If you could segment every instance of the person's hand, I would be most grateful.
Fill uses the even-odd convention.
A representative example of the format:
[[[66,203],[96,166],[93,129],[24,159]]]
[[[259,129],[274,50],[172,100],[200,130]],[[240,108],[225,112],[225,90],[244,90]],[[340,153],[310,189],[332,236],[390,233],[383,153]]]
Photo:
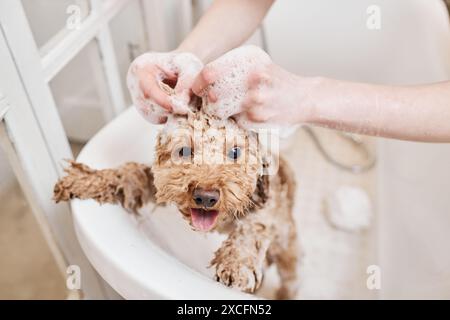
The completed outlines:
[[[292,124],[302,122],[305,110],[301,107],[308,104],[307,100],[309,89],[308,81],[290,73],[275,65],[264,51],[254,46],[245,46],[233,50],[205,66],[192,85],[192,91],[199,96],[207,97],[208,103],[203,107],[206,113],[215,115],[222,119],[234,116],[241,126],[248,128],[261,126],[261,121],[270,124]]]
[[[154,52],[144,54],[135,59],[130,66],[127,77],[127,83],[132,99],[133,103],[144,118],[153,123],[158,124],[166,122],[168,114],[173,113],[184,114],[188,112],[188,105],[190,98],[191,87],[195,78],[203,66],[202,62],[192,54],[188,53],[168,52],[170,53],[155,53]]]
[[[253,71],[271,64],[271,59],[264,51],[255,46],[244,46],[230,51],[222,56],[206,65],[196,78],[192,86],[192,91],[197,95],[207,99],[207,103],[203,106],[205,113],[224,119],[242,112],[243,108],[242,104],[247,93],[248,87],[248,75]]]
[[[310,116],[312,108],[312,101],[311,97],[313,90],[320,81],[319,78],[302,78],[287,71],[276,64],[272,63],[250,73],[247,79],[247,92],[245,98],[242,103],[243,115],[241,122],[246,118],[251,122],[258,123],[287,124],[298,124],[306,122]]]

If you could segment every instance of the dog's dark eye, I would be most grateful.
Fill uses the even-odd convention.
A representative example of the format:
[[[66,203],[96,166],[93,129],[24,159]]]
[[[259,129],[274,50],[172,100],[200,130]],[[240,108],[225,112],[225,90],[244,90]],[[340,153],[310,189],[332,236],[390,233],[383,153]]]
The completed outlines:
[[[193,154],[193,152],[191,148],[186,146],[179,148],[178,153],[179,157],[186,158],[190,158]]]
[[[229,158],[233,160],[237,160],[240,157],[241,153],[241,149],[238,147],[233,147],[233,148],[229,150],[228,155]]]

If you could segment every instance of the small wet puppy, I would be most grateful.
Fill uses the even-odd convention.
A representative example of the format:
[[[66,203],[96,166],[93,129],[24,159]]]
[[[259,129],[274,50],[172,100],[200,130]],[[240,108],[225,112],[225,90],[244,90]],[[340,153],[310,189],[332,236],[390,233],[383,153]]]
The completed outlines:
[[[210,265],[216,269],[216,279],[224,285],[252,293],[260,287],[266,266],[275,263],[282,281],[276,297],[285,299],[294,297],[297,284],[297,243],[296,230],[292,212],[295,189],[294,176],[285,160],[264,147],[257,132],[243,129],[231,118],[222,120],[203,112],[201,98],[191,103],[191,110],[185,115],[171,115],[157,137],[155,162],[150,166],[136,163],[128,163],[116,169],[95,170],[74,161],[66,170],[67,174],[55,184],[54,199],[58,202],[75,198],[96,200],[101,203],[119,203],[127,210],[135,213],[148,202],[176,204],[184,219],[197,231],[206,232],[214,230],[227,233],[228,237],[214,255]]]

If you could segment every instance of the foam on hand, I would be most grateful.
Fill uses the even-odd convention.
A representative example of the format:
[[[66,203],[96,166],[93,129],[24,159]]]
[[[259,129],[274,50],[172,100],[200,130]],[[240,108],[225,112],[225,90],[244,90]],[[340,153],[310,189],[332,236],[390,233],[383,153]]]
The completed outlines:
[[[251,121],[247,116],[243,109],[242,105],[248,91],[248,79],[250,74],[258,70],[263,69],[272,63],[271,59],[267,53],[257,46],[247,45],[235,49],[230,51],[208,65],[215,72],[221,76],[213,83],[213,90],[217,97],[217,102],[208,101],[204,105],[203,109],[207,114],[216,116],[222,119],[226,119],[232,116],[241,127],[248,129],[278,129],[280,137],[286,137],[290,135],[295,131],[297,127],[283,125],[269,121],[264,123]],[[264,90],[262,85],[260,90]]]
[[[178,83],[182,83],[190,79],[194,79],[203,67],[202,62],[192,54],[188,53],[163,53],[151,52],[139,56],[132,64],[128,72],[127,79],[127,84],[134,104],[141,115],[147,120],[153,123],[160,123],[159,119],[168,117],[170,113],[151,99],[145,98],[140,84],[140,80],[138,76],[138,70],[148,68],[148,66],[155,65],[159,70],[156,80],[161,83],[165,78],[167,73],[176,74],[178,77]],[[174,114],[185,114],[189,112],[188,101],[189,92],[181,92],[181,96],[173,94],[170,98]],[[162,90],[166,89],[162,86]]]
[[[233,117],[240,126],[247,129],[279,129],[280,137],[287,137],[296,128],[283,126],[274,122],[258,123],[249,120],[242,106],[248,90],[248,77],[253,72],[264,68],[272,63],[269,55],[257,46],[247,45],[232,50],[207,65],[218,77],[212,86],[217,98],[216,102],[209,101],[204,97],[203,111],[207,114],[223,120]],[[155,124],[162,123],[161,119],[170,118],[171,113],[151,99],[144,97],[139,81],[138,70],[144,70],[153,65],[160,69],[156,80],[160,82],[160,87],[168,94],[174,114],[187,114],[189,110],[189,85],[184,89],[180,91],[178,87],[172,89],[162,83],[166,73],[176,74],[178,78],[177,84],[190,84],[203,68],[202,62],[191,53],[146,53],[137,58],[133,63],[128,73],[127,82],[133,102],[142,116],[147,120]]]
[[[213,103],[209,101],[204,107],[204,111],[210,115],[214,115],[222,119],[225,119],[231,116],[236,115],[242,112],[242,106],[248,87],[247,79],[249,74],[255,70],[270,64],[272,59],[262,50],[258,47],[254,46],[243,46],[230,51],[208,65],[216,72],[220,73],[220,77],[214,82],[213,88],[214,92],[217,96],[217,102]]]

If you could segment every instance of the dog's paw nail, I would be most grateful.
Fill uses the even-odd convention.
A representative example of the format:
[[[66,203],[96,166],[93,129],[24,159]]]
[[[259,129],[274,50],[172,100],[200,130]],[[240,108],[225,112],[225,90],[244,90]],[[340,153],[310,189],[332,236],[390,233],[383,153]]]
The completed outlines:
[[[238,263],[232,263],[230,264],[218,265],[216,272],[216,280],[224,285],[229,287],[236,288],[242,291],[252,293],[260,286],[262,279],[262,270],[256,270],[256,268],[250,268],[244,264]]]

